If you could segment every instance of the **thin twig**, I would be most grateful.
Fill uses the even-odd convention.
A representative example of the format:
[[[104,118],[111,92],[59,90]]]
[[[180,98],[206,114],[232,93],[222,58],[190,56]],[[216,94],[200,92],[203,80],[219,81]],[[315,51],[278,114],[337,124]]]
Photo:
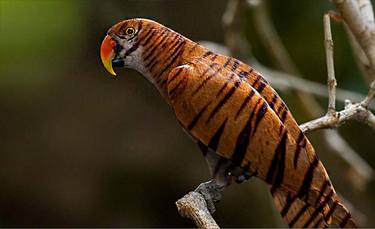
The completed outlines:
[[[334,68],[333,53],[333,43],[331,29],[330,16],[326,13],[323,18],[324,18],[324,35],[325,39],[324,39],[326,58],[327,68],[328,82],[327,80],[328,86],[328,96],[329,94],[328,101],[328,114],[333,116],[336,112],[336,88],[337,84],[335,76]]]

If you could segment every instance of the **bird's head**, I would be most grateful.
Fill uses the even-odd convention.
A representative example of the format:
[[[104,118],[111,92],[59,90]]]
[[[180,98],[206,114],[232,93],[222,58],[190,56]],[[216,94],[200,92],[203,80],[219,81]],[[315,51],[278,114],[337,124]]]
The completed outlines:
[[[139,66],[142,64],[141,57],[141,53],[143,48],[140,41],[145,39],[145,34],[147,37],[147,33],[152,27],[152,31],[161,25],[153,21],[145,19],[129,19],[120,22],[116,24],[108,30],[107,34],[104,39],[101,45],[100,53],[102,62],[107,71],[112,75],[117,76],[112,67],[127,67],[135,69],[141,71],[142,66]]]

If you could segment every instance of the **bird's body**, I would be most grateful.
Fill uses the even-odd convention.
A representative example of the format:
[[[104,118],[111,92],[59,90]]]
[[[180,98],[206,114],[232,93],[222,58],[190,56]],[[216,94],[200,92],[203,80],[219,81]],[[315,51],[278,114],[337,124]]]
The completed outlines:
[[[147,19],[130,19],[117,24],[110,29],[102,47],[110,44],[114,51],[110,54],[114,64],[136,69],[154,84],[174,111],[177,119],[185,130],[196,140],[208,162],[213,178],[220,187],[225,187],[235,180],[241,182],[254,175],[268,183],[276,206],[287,223],[292,227],[322,227],[333,222],[342,227],[355,227],[352,218],[337,196],[324,167],[316,155],[312,146],[301,130],[285,104],[276,92],[261,75],[249,66],[234,58],[217,54],[190,40],[160,24]]]

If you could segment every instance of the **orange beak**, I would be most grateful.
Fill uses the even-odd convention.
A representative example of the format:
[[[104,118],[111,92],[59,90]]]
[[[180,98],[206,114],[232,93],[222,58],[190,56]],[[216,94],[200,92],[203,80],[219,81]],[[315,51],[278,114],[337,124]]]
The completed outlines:
[[[102,62],[105,68],[111,75],[116,76],[116,74],[113,69],[112,65],[112,61],[115,55],[114,52],[114,48],[116,44],[116,42],[108,35],[106,35],[101,45],[100,54]]]

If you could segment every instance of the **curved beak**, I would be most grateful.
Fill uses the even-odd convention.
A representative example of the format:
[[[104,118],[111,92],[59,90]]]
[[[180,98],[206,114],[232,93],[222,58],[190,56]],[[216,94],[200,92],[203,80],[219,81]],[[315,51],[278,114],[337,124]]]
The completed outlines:
[[[116,45],[116,42],[108,35],[106,35],[101,45],[100,53],[101,59],[103,64],[106,69],[111,75],[116,76],[116,74],[113,69],[112,65],[112,61],[115,55],[114,49]]]

